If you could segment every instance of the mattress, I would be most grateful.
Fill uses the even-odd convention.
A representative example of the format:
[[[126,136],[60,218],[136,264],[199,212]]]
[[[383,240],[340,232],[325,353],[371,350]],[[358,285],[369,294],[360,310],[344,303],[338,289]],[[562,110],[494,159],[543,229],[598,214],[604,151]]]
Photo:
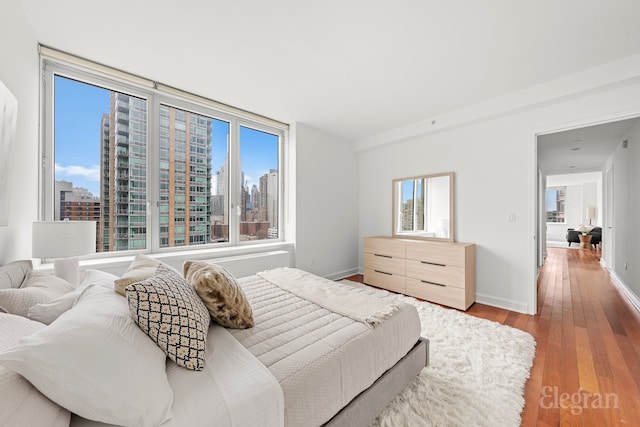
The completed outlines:
[[[285,426],[317,426],[325,423],[399,360],[414,346],[420,335],[420,321],[415,307],[395,300],[393,296],[384,297],[401,307],[394,315],[374,327],[333,312],[295,295],[256,275],[239,279],[240,283],[252,307],[256,324],[254,328],[243,330],[230,330],[231,334],[270,370],[281,386],[285,398]],[[370,290],[328,281],[333,285],[375,298],[381,298]]]

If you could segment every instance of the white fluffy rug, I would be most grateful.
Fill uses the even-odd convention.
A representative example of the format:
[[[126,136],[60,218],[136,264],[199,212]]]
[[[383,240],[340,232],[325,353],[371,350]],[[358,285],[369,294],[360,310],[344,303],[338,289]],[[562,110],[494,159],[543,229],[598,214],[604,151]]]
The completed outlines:
[[[530,334],[514,328],[414,299],[399,294],[399,299],[417,307],[422,325],[422,335],[430,340],[429,354],[430,364],[424,368],[417,379],[382,412],[373,426],[391,427],[402,426],[502,426],[519,426],[521,422],[520,415],[524,406],[524,385],[529,376],[535,352],[535,340]]]

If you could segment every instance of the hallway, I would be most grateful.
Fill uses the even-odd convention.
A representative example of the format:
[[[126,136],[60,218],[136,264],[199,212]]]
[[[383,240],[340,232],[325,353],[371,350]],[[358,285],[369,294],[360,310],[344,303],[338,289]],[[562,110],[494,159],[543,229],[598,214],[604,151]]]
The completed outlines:
[[[621,294],[609,278],[609,273],[599,264],[600,252],[593,250],[574,250],[548,247],[548,257],[539,277],[538,300],[538,315],[530,316],[477,304],[471,307],[469,314],[493,320],[525,330],[536,338],[537,348],[531,375],[525,389],[525,408],[522,415],[523,426],[640,426],[640,314]]]

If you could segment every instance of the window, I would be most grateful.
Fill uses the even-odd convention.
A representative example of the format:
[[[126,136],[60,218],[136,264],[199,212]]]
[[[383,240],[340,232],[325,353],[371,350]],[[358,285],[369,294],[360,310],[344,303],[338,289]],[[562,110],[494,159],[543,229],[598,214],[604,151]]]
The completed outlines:
[[[549,187],[546,191],[546,203],[547,223],[565,223],[565,208],[566,186],[561,187]]]
[[[450,173],[404,179],[395,179],[393,185],[394,209],[394,235],[416,235],[427,237],[446,238],[450,237],[449,220],[451,213],[451,178]]]
[[[398,212],[400,212],[400,232],[411,231],[420,231],[424,230],[425,221],[424,196],[424,179],[412,179],[403,181],[400,190],[400,208]]]
[[[43,57],[45,117],[43,159],[45,169],[43,185],[44,219],[94,219],[98,225],[96,252],[139,250],[155,252],[182,246],[222,246],[250,244],[266,240],[282,240],[282,163],[286,132],[286,126],[220,110],[199,97],[195,103],[192,95],[176,96],[175,90],[171,93],[130,83],[96,72]]]

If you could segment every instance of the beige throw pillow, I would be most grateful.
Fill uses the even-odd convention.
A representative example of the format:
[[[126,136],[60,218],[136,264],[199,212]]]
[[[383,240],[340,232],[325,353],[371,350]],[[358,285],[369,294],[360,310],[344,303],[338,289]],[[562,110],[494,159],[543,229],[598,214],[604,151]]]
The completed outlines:
[[[219,324],[229,328],[244,329],[254,327],[254,321],[251,307],[245,295],[235,277],[222,266],[202,261],[186,261],[183,265],[183,273],[187,281],[191,283],[207,308],[213,320]]]
[[[206,308],[190,284],[172,269],[164,265],[158,265],[156,274],[146,280],[128,285],[125,290],[131,316],[140,328],[144,332],[166,353],[168,357],[178,365],[189,369],[199,371],[203,369],[205,362],[206,340],[210,322],[210,318]]]
[[[125,296],[125,289],[128,285],[145,280],[153,276],[156,272],[158,266],[163,265],[179,274],[179,272],[168,265],[158,260],[142,254],[137,254],[135,258],[121,278],[114,281],[114,290],[119,294]]]

